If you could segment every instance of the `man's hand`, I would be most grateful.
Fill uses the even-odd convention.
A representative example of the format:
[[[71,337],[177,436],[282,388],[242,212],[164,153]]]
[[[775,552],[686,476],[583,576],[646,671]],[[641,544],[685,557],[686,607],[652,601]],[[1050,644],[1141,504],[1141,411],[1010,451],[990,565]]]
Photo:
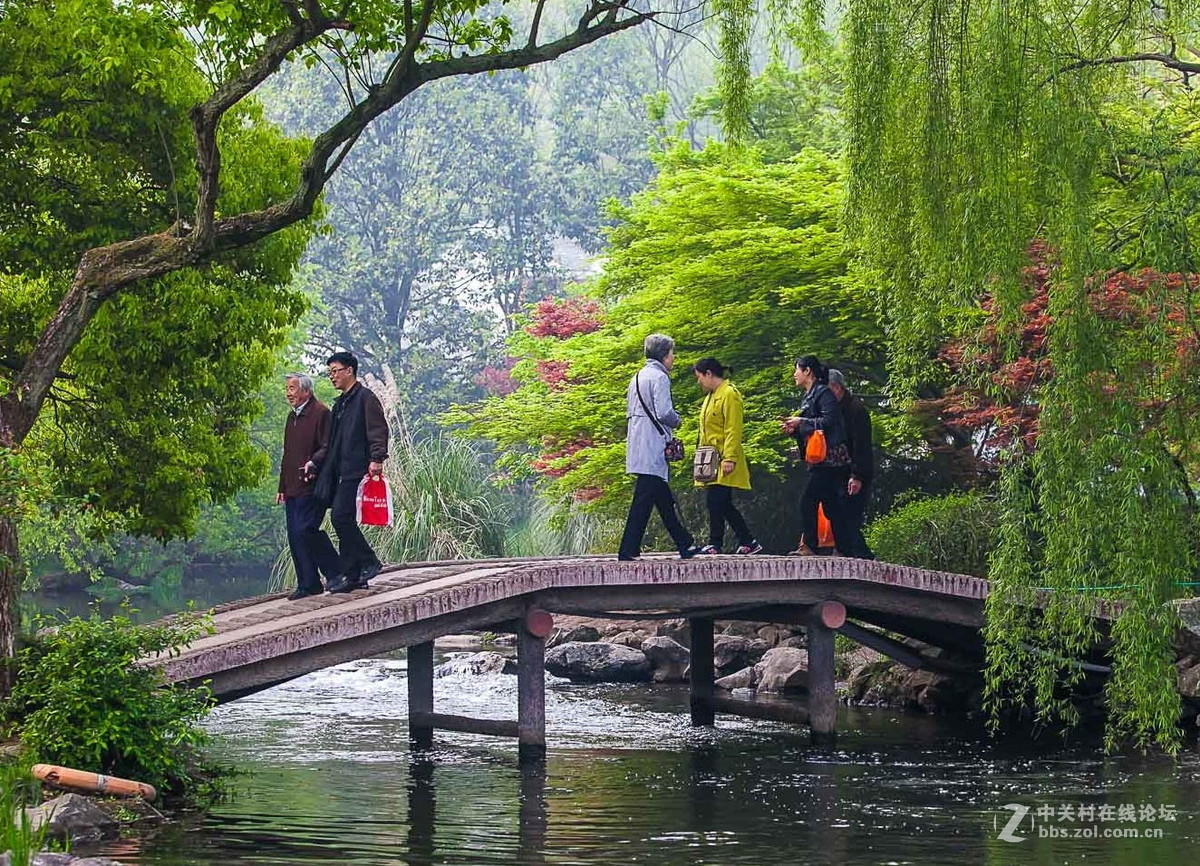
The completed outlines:
[[[847,489],[848,495],[852,496],[857,495],[861,492],[863,485],[862,481],[857,478],[851,477],[848,482]]]
[[[316,465],[311,459],[304,464],[301,470],[301,479],[306,482],[314,479],[316,475]]]
[[[373,461],[369,463],[368,470],[368,475],[373,476],[382,476],[382,463]]]
[[[282,504],[286,501],[283,492],[277,493],[276,504]]]
[[[721,468],[723,476],[728,476],[733,473],[736,465],[735,461],[729,460],[723,460],[722,463]]]

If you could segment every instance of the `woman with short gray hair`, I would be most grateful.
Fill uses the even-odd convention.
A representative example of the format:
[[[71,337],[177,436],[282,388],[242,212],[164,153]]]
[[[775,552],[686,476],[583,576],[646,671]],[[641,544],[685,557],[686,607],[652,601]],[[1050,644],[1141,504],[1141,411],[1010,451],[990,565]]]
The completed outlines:
[[[671,398],[669,371],[674,363],[674,340],[663,334],[652,334],[644,340],[645,364],[632,378],[627,389],[627,440],[626,471],[636,477],[633,501],[630,507],[618,555],[619,560],[632,560],[638,557],[651,512],[656,509],[683,559],[694,557],[698,551],[693,537],[679,520],[674,499],[668,484],[668,465],[664,450],[666,443],[681,423]]]

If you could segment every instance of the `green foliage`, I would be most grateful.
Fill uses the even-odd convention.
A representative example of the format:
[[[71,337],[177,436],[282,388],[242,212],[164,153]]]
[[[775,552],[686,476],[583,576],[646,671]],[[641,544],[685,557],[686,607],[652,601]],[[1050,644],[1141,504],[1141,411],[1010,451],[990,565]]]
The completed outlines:
[[[966,492],[913,501],[896,507],[886,515],[872,522],[867,531],[868,543],[881,561],[946,572],[987,577],[989,558],[998,541],[997,508],[995,501],[978,492]]]
[[[24,757],[17,759],[7,758],[0,759],[0,849],[11,853],[13,866],[27,866],[34,854],[44,850],[47,827],[34,829],[30,823],[24,807],[38,804],[41,787],[40,783],[35,782],[30,772],[31,762]]]
[[[1080,674],[1069,663],[1096,647],[1093,613],[1100,597],[1123,605],[1112,633],[1108,742],[1177,747],[1175,675],[1169,663],[1172,599],[1195,571],[1193,518],[1178,491],[1181,466],[1188,476],[1197,404],[1187,391],[1170,396],[1186,408],[1168,436],[1154,422],[1152,384],[1168,350],[1166,316],[1143,327],[1108,328],[1088,299],[1089,284],[1117,269],[1191,273],[1198,270],[1189,241],[1197,225],[1195,107],[1187,72],[1170,72],[1178,39],[1186,44],[1200,19],[1194,3],[1162,10],[1104,0],[1081,7],[1033,2],[931,3],[918,11],[883,0],[853,0],[844,19],[849,224],[878,280],[878,301],[890,341],[892,381],[902,397],[919,392],[933,347],[974,321],[982,295],[994,297],[1002,334],[1012,339],[1028,292],[1019,279],[1027,246],[1040,238],[1058,259],[1048,290],[1048,346],[1055,379],[1040,395],[1039,439],[1033,455],[1014,455],[1005,470],[1002,538],[989,572],[995,586],[988,601],[989,699],[994,713],[1010,701],[1031,700],[1043,718],[1071,715],[1063,697]],[[1038,587],[1047,589],[1040,615],[1027,607]]]
[[[37,639],[19,653],[17,684],[4,706],[5,717],[14,724],[25,748],[35,760],[148,782],[169,794],[194,795],[201,792],[211,772],[201,752],[208,736],[200,726],[213,701],[205,688],[188,689],[165,684],[159,668],[137,662],[160,653],[169,654],[210,630],[202,619],[190,618],[164,625],[137,626],[124,614],[106,620],[94,614],[89,619],[73,618],[43,631]]]
[[[664,155],[661,176],[626,207],[613,210],[621,222],[612,230],[604,274],[586,289],[605,305],[599,328],[564,338],[519,332],[510,340],[509,354],[522,359],[512,371],[521,388],[454,415],[475,436],[495,440],[504,452],[499,465],[519,478],[529,474],[531,449],[555,496],[593,501],[616,512],[627,498],[628,482],[624,472],[625,389],[630,376],[642,363],[643,337],[656,331],[674,336],[677,346],[675,405],[685,421],[681,438],[693,437],[701,394],[691,385],[688,364],[710,354],[735,369],[734,377],[746,400],[746,450],[752,466],[767,470],[781,468],[789,442],[780,435],[776,418],[795,410],[790,360],[806,351],[848,365],[848,370],[876,370],[882,363],[878,331],[863,291],[849,275],[838,224],[842,200],[838,164],[824,154],[809,150],[787,162],[766,166],[753,153],[733,154],[715,144],[697,154],[681,146]]]

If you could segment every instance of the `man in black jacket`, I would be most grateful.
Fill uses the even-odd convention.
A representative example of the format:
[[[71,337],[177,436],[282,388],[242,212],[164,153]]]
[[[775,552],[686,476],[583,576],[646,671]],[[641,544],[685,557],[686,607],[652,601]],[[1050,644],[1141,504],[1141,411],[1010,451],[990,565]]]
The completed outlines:
[[[357,490],[364,477],[381,475],[383,461],[387,459],[388,429],[382,406],[377,396],[357,380],[358,360],[351,352],[336,352],[327,361],[330,380],[341,395],[334,401],[328,445],[314,494],[331,506],[331,522],[339,540],[338,576],[328,587],[329,593],[343,593],[366,587],[370,578],[377,574],[382,565],[358,525],[356,511]]]
[[[851,462],[851,473],[842,502],[843,518],[849,539],[835,538],[838,551],[845,556],[869,559],[875,558],[862,533],[865,510],[874,476],[874,458],[870,415],[864,404],[850,392],[840,371],[831,369],[828,375],[828,386],[835,396],[842,415]]]

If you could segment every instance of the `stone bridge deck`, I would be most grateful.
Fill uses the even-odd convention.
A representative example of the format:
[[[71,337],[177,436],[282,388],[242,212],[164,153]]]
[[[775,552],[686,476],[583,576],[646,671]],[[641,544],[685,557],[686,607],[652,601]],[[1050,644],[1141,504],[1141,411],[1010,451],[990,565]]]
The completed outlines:
[[[803,623],[812,606],[831,601],[841,603],[850,618],[972,655],[978,655],[987,580],[870,561],[830,557],[701,557],[686,561],[653,555],[636,562],[619,562],[610,557],[423,563],[388,567],[363,591],[291,601],[277,594],[224,605],[214,613],[215,633],[195,641],[176,657],[160,660],[170,681],[192,683],[209,681],[218,699],[228,700],[331,665],[399,648],[430,644],[437,637],[473,629],[518,631],[529,610],[600,616],[754,620]]]

